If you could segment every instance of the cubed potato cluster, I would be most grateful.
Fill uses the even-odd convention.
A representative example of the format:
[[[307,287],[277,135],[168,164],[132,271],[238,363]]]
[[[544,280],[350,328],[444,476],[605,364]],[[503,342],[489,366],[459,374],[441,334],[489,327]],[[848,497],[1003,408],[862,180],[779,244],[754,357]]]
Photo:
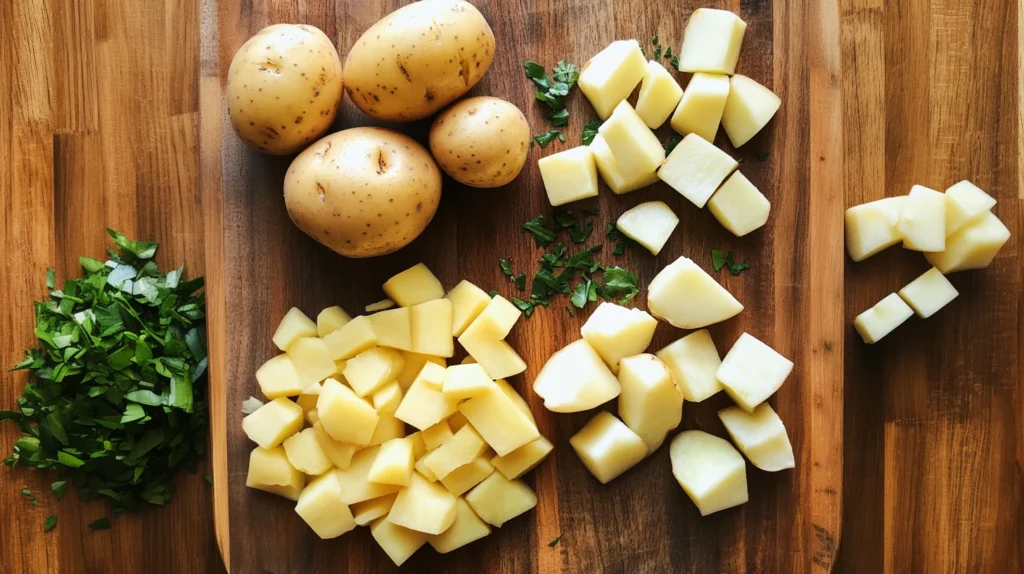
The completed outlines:
[[[523,372],[527,365],[505,340],[522,313],[502,296],[493,297],[466,280],[448,292],[422,263],[392,277],[382,287],[389,299],[366,308],[377,312],[352,318],[339,307],[325,308],[314,321],[295,308],[286,313],[272,339],[283,353],[267,361],[257,372],[257,381],[267,401],[242,419],[243,432],[258,445],[251,456],[246,485],[296,501],[296,512],[320,538],[334,538],[365,525],[386,554],[399,565],[427,542],[442,554],[479,539],[536,505],[536,495],[520,478],[539,464],[554,448],[539,432],[527,403],[504,378]],[[455,336],[470,355],[462,364],[447,365],[455,353]]]

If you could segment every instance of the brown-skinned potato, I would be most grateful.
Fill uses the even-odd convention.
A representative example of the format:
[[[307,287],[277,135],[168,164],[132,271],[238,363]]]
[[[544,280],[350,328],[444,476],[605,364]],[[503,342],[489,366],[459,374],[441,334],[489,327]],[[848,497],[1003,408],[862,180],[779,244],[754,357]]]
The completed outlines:
[[[431,152],[442,169],[455,180],[472,187],[485,188],[499,187],[512,181],[519,174],[526,162],[530,139],[530,128],[524,114],[513,104],[499,98],[482,96],[461,100],[439,114],[432,125],[429,140]]]

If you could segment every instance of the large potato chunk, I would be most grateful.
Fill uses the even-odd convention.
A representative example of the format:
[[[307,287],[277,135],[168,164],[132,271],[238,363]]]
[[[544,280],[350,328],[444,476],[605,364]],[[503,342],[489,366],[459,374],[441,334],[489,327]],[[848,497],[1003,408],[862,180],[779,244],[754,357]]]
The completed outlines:
[[[426,0],[404,6],[373,25],[352,46],[345,63],[345,87],[352,101],[365,113],[376,119],[394,122],[409,122],[430,116],[467,92],[480,80],[492,62],[495,50],[494,36],[486,20],[471,3],[459,0]]]
[[[464,497],[478,516],[493,526],[500,527],[507,521],[535,507],[537,503],[536,494],[523,482],[519,480],[510,481],[500,473],[492,473]]]
[[[691,260],[685,257],[681,257],[663,269],[651,282],[648,293],[648,305],[651,313],[676,327],[684,329],[698,329],[731,318],[743,310],[743,306],[723,287],[713,278]]]
[[[686,493],[697,506],[702,516],[745,503],[748,499],[745,462],[742,456],[728,441],[699,430],[682,432],[674,438],[670,447],[670,454],[673,475]]]
[[[847,251],[853,261],[860,262],[901,241],[903,237],[897,228],[906,196],[897,196],[874,201],[849,208],[845,213],[845,230]]]
[[[385,517],[381,517],[371,525],[371,534],[376,541],[397,566],[401,566],[412,554],[427,542],[428,535],[423,533],[400,526],[391,522]]]
[[[722,74],[733,74],[738,60],[743,39],[747,24],[735,14],[729,11],[706,8],[701,8],[693,11],[684,33],[684,40],[679,53],[679,70],[685,72],[710,72]]]
[[[683,396],[674,382],[670,371],[663,362],[653,355],[646,353],[622,359],[618,378],[623,389],[619,397],[619,414],[625,424],[646,442],[652,453],[661,445],[669,431],[679,426],[683,407]]]
[[[271,449],[278,446],[286,439],[297,432],[302,428],[304,414],[300,406],[286,397],[280,397],[265,404],[255,411],[243,418],[242,425],[243,430],[249,438],[265,449]]]
[[[417,473],[413,473],[409,486],[400,491],[388,515],[388,520],[395,524],[429,534],[441,534],[452,525],[456,517],[456,498],[442,486],[434,482],[429,482]]]
[[[324,383],[317,402],[318,419],[328,435],[340,442],[361,445],[369,444],[380,418],[372,406],[364,399],[359,397],[348,387],[333,379],[327,379]]]
[[[643,310],[627,308],[610,302],[602,302],[581,328],[581,336],[601,357],[614,374],[618,372],[620,360],[624,357],[639,354],[646,350],[653,338],[657,325],[657,320]]]
[[[383,284],[383,291],[400,306],[407,307],[444,297],[444,290],[440,281],[422,262],[395,275]]]
[[[738,148],[746,143],[763,128],[774,116],[781,105],[781,99],[766,87],[743,75],[735,75],[730,81],[730,90],[723,113],[721,123],[734,147]]]
[[[648,454],[649,450],[644,440],[613,415],[605,411],[600,411],[576,434],[570,438],[570,444],[586,467],[602,484],[606,484],[639,462]]]
[[[989,212],[984,212],[976,219],[966,224],[946,239],[944,251],[924,253],[928,262],[944,273],[983,268],[989,265],[1002,247],[1010,238],[1010,232],[997,216]]]
[[[867,344],[873,344],[885,337],[914,314],[913,310],[897,293],[891,293],[871,308],[858,315],[855,319],[854,325],[857,332]]]
[[[360,127],[334,133],[316,142],[296,157],[285,176],[284,193],[286,206],[293,222],[309,236],[345,257],[370,257],[393,252],[408,244],[422,232],[433,217],[439,203],[441,191],[441,173],[429,152],[408,136],[382,128]]]
[[[578,85],[601,119],[607,119],[616,106],[628,97],[635,87],[643,78],[647,68],[647,63],[642,50],[637,40],[620,40],[612,43],[593,57],[583,66],[578,79]]]
[[[437,116],[430,130],[429,141],[431,152],[443,170],[456,181],[476,188],[492,188],[504,185],[515,179],[526,163],[531,135],[529,125],[521,110],[513,104],[499,98],[482,96],[461,100]]]
[[[721,359],[708,331],[703,329],[692,333],[674,342],[657,352],[656,356],[670,369],[674,381],[682,392],[685,400],[692,402],[701,402],[722,390],[722,386],[715,375],[721,363]]]
[[[349,507],[341,501],[342,496],[341,485],[334,473],[329,473],[315,479],[306,486],[299,496],[295,510],[319,537],[323,539],[335,538],[355,529],[356,523]]]
[[[445,554],[488,535],[491,531],[490,526],[478,517],[464,498],[458,498],[457,503],[457,510],[456,519],[452,526],[442,534],[430,537],[429,542],[439,554]]]
[[[621,389],[619,382],[601,357],[585,339],[581,339],[554,353],[542,369],[534,383],[533,389],[536,394],[545,400],[544,406],[554,412],[579,412],[594,408],[617,397]]]
[[[924,186],[914,185],[904,202],[898,226],[899,231],[903,237],[903,247],[910,250],[929,252],[940,252],[945,249],[946,235],[946,199],[944,194]]]
[[[773,472],[794,467],[795,463],[793,449],[782,421],[769,404],[763,403],[752,413],[748,413],[739,407],[732,407],[719,411],[718,415],[726,429],[738,447],[754,465],[763,470]]]
[[[748,333],[743,333],[726,355],[718,369],[716,375],[726,391],[742,408],[752,413],[756,407],[779,389],[792,370],[793,363],[769,346]]]
[[[306,476],[290,464],[284,448],[280,447],[268,449],[259,446],[251,452],[247,477],[246,486],[275,494],[291,500],[297,500],[306,482]]]

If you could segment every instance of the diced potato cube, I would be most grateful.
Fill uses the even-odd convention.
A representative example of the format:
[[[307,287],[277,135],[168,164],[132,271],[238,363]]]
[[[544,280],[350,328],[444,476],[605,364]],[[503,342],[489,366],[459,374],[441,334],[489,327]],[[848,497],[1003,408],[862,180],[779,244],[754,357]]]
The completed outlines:
[[[405,392],[420,373],[426,363],[432,363],[443,367],[447,366],[444,358],[403,351],[402,354],[404,361],[404,368],[398,376],[397,381]]]
[[[365,448],[356,452],[352,459],[351,465],[346,469],[336,469],[332,471],[340,482],[342,487],[342,502],[350,505],[398,492],[401,486],[371,482],[368,478],[370,470],[380,449],[379,445]]]
[[[414,459],[418,460],[428,452],[423,436],[423,431],[417,431],[405,437],[412,442],[413,448]]]
[[[425,462],[426,454],[417,460],[414,465],[414,470],[425,478],[428,482],[437,482],[437,477],[433,475],[432,471],[426,466]]]
[[[855,328],[861,336],[865,343],[872,344],[885,337],[914,314],[913,309],[896,294],[892,293],[871,308],[857,316],[854,323]]]
[[[646,59],[637,40],[622,40],[613,42],[586,63],[580,73],[578,80],[578,86],[590,102],[601,119],[609,117],[616,105],[626,99],[644,76],[646,69]]]
[[[442,298],[411,306],[410,313],[412,336],[412,350],[418,353],[449,358],[454,355],[454,341],[451,334],[453,330],[453,308],[450,300]]]
[[[322,339],[328,348],[329,354],[334,361],[346,360],[360,353],[377,345],[377,338],[370,320],[367,316],[358,316],[337,330],[327,335]]]
[[[657,320],[643,310],[627,308],[610,302],[602,302],[580,329],[582,337],[597,353],[614,373],[618,373],[619,361],[624,357],[635,355],[645,351],[653,338],[657,325]]]
[[[493,526],[500,527],[506,522],[522,514],[535,507],[537,503],[537,498],[534,492],[521,480],[511,481],[499,473],[492,473],[464,497],[478,516]]]
[[[490,447],[500,455],[504,455],[536,439],[540,436],[535,423],[523,411],[509,395],[504,392],[498,393],[491,392],[475,397],[459,405],[458,409],[468,420]]]
[[[471,424],[467,424],[450,439],[428,454],[424,459],[424,463],[438,479],[442,480],[458,467],[468,464],[476,458],[485,450],[487,445]]]
[[[658,255],[678,224],[679,220],[672,210],[662,201],[650,201],[638,205],[628,210],[619,217],[616,223],[618,230],[647,249],[654,255]]]
[[[368,316],[377,338],[378,345],[406,351],[412,351],[412,339],[411,320],[409,308],[403,307],[379,312]]]
[[[683,406],[683,395],[677,387],[667,366],[655,356],[650,354],[640,354],[623,359],[618,377],[622,388],[618,403],[618,412],[623,422],[646,443],[650,452],[654,452],[662,443],[669,432],[680,425]]]
[[[339,442],[332,438],[323,428],[318,419],[312,426],[318,445],[334,466],[340,469],[349,469],[353,456],[359,448],[355,445],[348,443]]]
[[[684,40],[679,53],[679,70],[685,72],[710,72],[733,75],[735,70],[747,24],[735,14],[729,11],[706,8],[699,8],[692,13],[684,33]]]
[[[545,400],[544,406],[554,412],[578,412],[592,409],[617,397],[621,389],[618,381],[597,352],[585,339],[581,339],[554,353],[544,366],[534,382],[533,389],[536,394]]]
[[[897,196],[874,201],[849,208],[845,213],[846,246],[851,259],[856,262],[860,262],[901,241],[903,237],[898,228],[900,217],[906,196]]]
[[[300,385],[304,388],[310,384],[321,381],[333,375],[336,368],[334,361],[331,357],[327,346],[322,339],[314,337],[296,339],[291,345],[287,354],[293,364],[300,381]]]
[[[698,207],[703,208],[722,182],[737,168],[738,162],[726,153],[696,134],[690,134],[685,137],[668,156],[658,172],[658,177]]]
[[[397,381],[393,381],[374,392],[372,398],[372,402],[375,410],[379,413],[392,414],[396,411],[404,396],[404,392]]]
[[[442,284],[436,277],[422,262],[394,276],[384,283],[383,290],[389,297],[403,307],[408,307],[436,299],[443,298],[445,294]]]
[[[360,526],[365,526],[371,523],[377,519],[385,516],[389,513],[398,492],[358,503],[351,506],[351,510],[356,524]]]
[[[534,424],[536,424],[535,419],[526,400],[504,379],[498,379],[493,382],[525,416]],[[450,417],[449,424],[453,430],[457,430],[455,423]]]
[[[600,126],[598,131],[612,152],[621,172],[627,177],[634,178],[655,171],[665,160],[665,149],[656,136],[626,100],[618,104],[610,117]]]
[[[450,440],[454,436],[454,432],[450,428],[447,420],[443,420],[419,432],[420,433],[427,452],[431,452]]]
[[[455,412],[458,402],[445,396],[440,389],[423,378],[419,378],[411,385],[396,412],[395,417],[420,430],[424,430],[448,417]],[[441,370],[443,380],[444,369]]]
[[[781,105],[781,99],[765,86],[743,75],[734,75],[730,81],[730,89],[722,117],[721,124],[734,147],[738,148],[745,144],[764,128],[777,112]]]
[[[443,554],[453,551],[490,534],[491,530],[490,526],[478,517],[467,502],[462,498],[458,498],[456,519],[452,526],[442,534],[429,537],[429,543],[438,553]]]
[[[341,485],[334,473],[328,473],[313,480],[304,488],[297,501],[296,512],[322,540],[335,538],[352,530],[356,527],[356,523],[349,507],[341,501],[342,494]]]
[[[380,417],[370,404],[364,399],[359,397],[348,387],[333,379],[327,379],[324,383],[317,403],[318,419],[326,433],[339,442],[361,445],[368,445],[374,433]]]
[[[485,458],[479,457],[469,463],[459,467],[450,472],[447,476],[440,480],[441,482],[453,495],[460,496],[478,484],[493,472],[494,468]]]
[[[648,453],[648,447],[644,440],[613,415],[605,411],[600,411],[578,432],[570,440],[571,445],[587,468],[602,484],[606,484],[642,460]]]
[[[692,333],[672,343],[655,354],[671,371],[674,381],[681,390],[686,401],[701,402],[722,390],[722,386],[715,375],[721,363],[720,356],[707,330],[703,329]]]
[[[410,484],[414,464],[413,451],[413,443],[405,438],[394,438],[381,444],[380,449],[371,466],[367,476],[368,480],[376,483],[406,486]]]
[[[386,517],[381,517],[371,525],[371,534],[378,544],[392,560],[396,566],[400,566],[420,548],[427,542],[428,535],[420,532],[402,527],[388,521]]]
[[[393,414],[383,413],[379,413],[379,420],[369,443],[370,446],[382,444],[395,438],[404,438],[406,435],[404,422],[396,418]]]
[[[716,375],[725,390],[739,406],[750,412],[778,390],[791,372],[794,364],[766,344],[747,333],[743,333],[726,355],[718,369]]]
[[[400,491],[388,515],[388,521],[403,527],[429,534],[441,534],[453,524],[456,516],[456,497],[440,485],[428,481],[418,474],[413,473],[409,486]]]
[[[695,73],[688,84],[673,114],[670,122],[673,129],[682,135],[695,134],[709,142],[714,141],[722,118],[730,87],[730,81],[728,75],[703,73]]]
[[[648,308],[653,315],[660,318],[681,329],[697,329],[726,320],[740,313],[744,307],[733,296],[712,277],[691,260],[685,257],[681,257],[674,262],[665,267],[651,282],[648,289]]]
[[[673,474],[680,485],[697,507],[702,516],[745,503],[748,499],[745,462],[742,456],[728,441],[699,430],[681,432],[674,438],[669,449]]]
[[[292,401],[284,397],[279,397],[265,404],[255,411],[243,418],[242,427],[248,438],[266,449],[271,449],[280,445],[286,439],[302,429],[303,423],[303,415],[302,408]]]
[[[458,339],[468,353],[481,365],[490,377],[496,379],[514,376],[526,370],[526,363],[507,342],[472,338],[465,334]]]
[[[467,364],[465,365],[454,365],[447,368],[446,376],[443,384],[442,391],[446,396],[456,400],[468,399],[496,389],[493,381],[480,364]]]
[[[317,315],[317,336],[322,338],[331,333],[339,329],[352,320],[351,318],[340,306],[333,306],[324,309]]]
[[[396,350],[384,347],[376,347],[367,350],[348,360],[343,374],[348,383],[358,396],[365,397],[372,394],[390,382],[395,380],[404,367],[404,360],[401,354]]]
[[[541,435],[535,440],[520,447],[503,456],[496,456],[491,459],[490,464],[510,480],[519,478],[540,464],[554,448],[550,441]]]
[[[904,248],[917,251],[938,252],[945,250],[945,224],[946,201],[944,194],[920,185],[914,185],[904,203],[898,227],[903,237],[903,244]]]
[[[298,500],[301,490],[305,487],[306,479],[304,474],[293,467],[289,462],[283,447],[268,449],[259,446],[251,452],[250,457],[246,486],[275,494],[294,501]]]
[[[472,322],[487,306],[492,299],[486,292],[467,280],[463,280],[447,294],[446,298],[452,302],[453,315],[452,336],[459,337]]]
[[[654,184],[658,182],[657,170],[653,170],[647,173],[627,176],[623,172],[609,146],[601,135],[597,134],[589,146],[595,159],[597,169],[603,181],[616,194],[625,194]]]
[[[766,471],[772,472],[795,467],[795,462],[792,447],[783,423],[768,403],[763,403],[751,414],[735,406],[719,411],[718,415],[733,441],[742,453],[757,467]]]
[[[458,411],[456,411],[445,421],[453,433],[459,430],[469,422],[462,413]]]
[[[661,126],[670,116],[683,95],[683,91],[670,72],[656,60],[650,60],[647,64],[636,106],[636,112],[648,127],[653,130]]]
[[[275,345],[282,351],[287,351],[291,344],[300,338],[317,337],[317,327],[315,323],[298,308],[293,307],[284,316],[276,329],[272,339]]]
[[[499,295],[490,299],[489,303],[464,332],[460,339],[467,338],[496,341],[505,339],[523,313],[512,303]]]
[[[1010,232],[997,216],[987,211],[977,218],[966,224],[946,239],[945,251],[924,253],[926,260],[945,274],[960,271],[987,267],[1010,237]]]
[[[300,394],[307,385],[303,384],[290,357],[286,354],[281,354],[267,361],[256,371],[256,377],[262,392],[268,399],[272,399]]]
[[[376,302],[369,304],[365,306],[364,312],[369,313],[373,313],[390,309],[394,308],[396,305],[395,301],[389,298],[387,298]]]
[[[316,434],[313,428],[307,428],[289,437],[282,443],[290,463],[298,470],[308,475],[321,475],[334,465],[321,448],[316,438]]]
[[[722,225],[736,236],[741,237],[765,225],[768,219],[770,211],[770,202],[741,172],[736,171],[724,183],[708,202],[708,208],[714,216]]]
[[[594,156],[588,146],[580,146],[541,158],[538,163],[547,196],[552,206],[558,206],[598,195],[598,184],[597,171]]]
[[[997,204],[996,200],[969,181],[964,180],[948,188],[945,193],[946,203],[946,236],[952,235],[966,224],[974,220],[986,212],[990,211]]]
[[[922,318],[928,318],[958,296],[958,292],[945,276],[937,269],[933,267],[903,288],[898,293],[903,300],[914,309],[915,313]]]

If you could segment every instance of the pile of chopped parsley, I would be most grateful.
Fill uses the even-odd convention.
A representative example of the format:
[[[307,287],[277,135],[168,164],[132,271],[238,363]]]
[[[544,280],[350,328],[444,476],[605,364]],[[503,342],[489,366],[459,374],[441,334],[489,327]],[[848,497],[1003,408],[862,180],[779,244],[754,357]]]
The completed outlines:
[[[549,76],[544,66],[538,63],[531,61],[524,62],[524,70],[526,77],[532,81],[538,89],[535,93],[535,99],[546,105],[549,110],[545,117],[545,121],[550,125],[556,128],[566,127],[569,120],[569,113],[565,103],[579,76],[579,71],[576,66],[562,59],[555,66]],[[543,148],[556,138],[565,143],[565,136],[561,129],[551,129],[544,133],[534,136],[534,141]]]

